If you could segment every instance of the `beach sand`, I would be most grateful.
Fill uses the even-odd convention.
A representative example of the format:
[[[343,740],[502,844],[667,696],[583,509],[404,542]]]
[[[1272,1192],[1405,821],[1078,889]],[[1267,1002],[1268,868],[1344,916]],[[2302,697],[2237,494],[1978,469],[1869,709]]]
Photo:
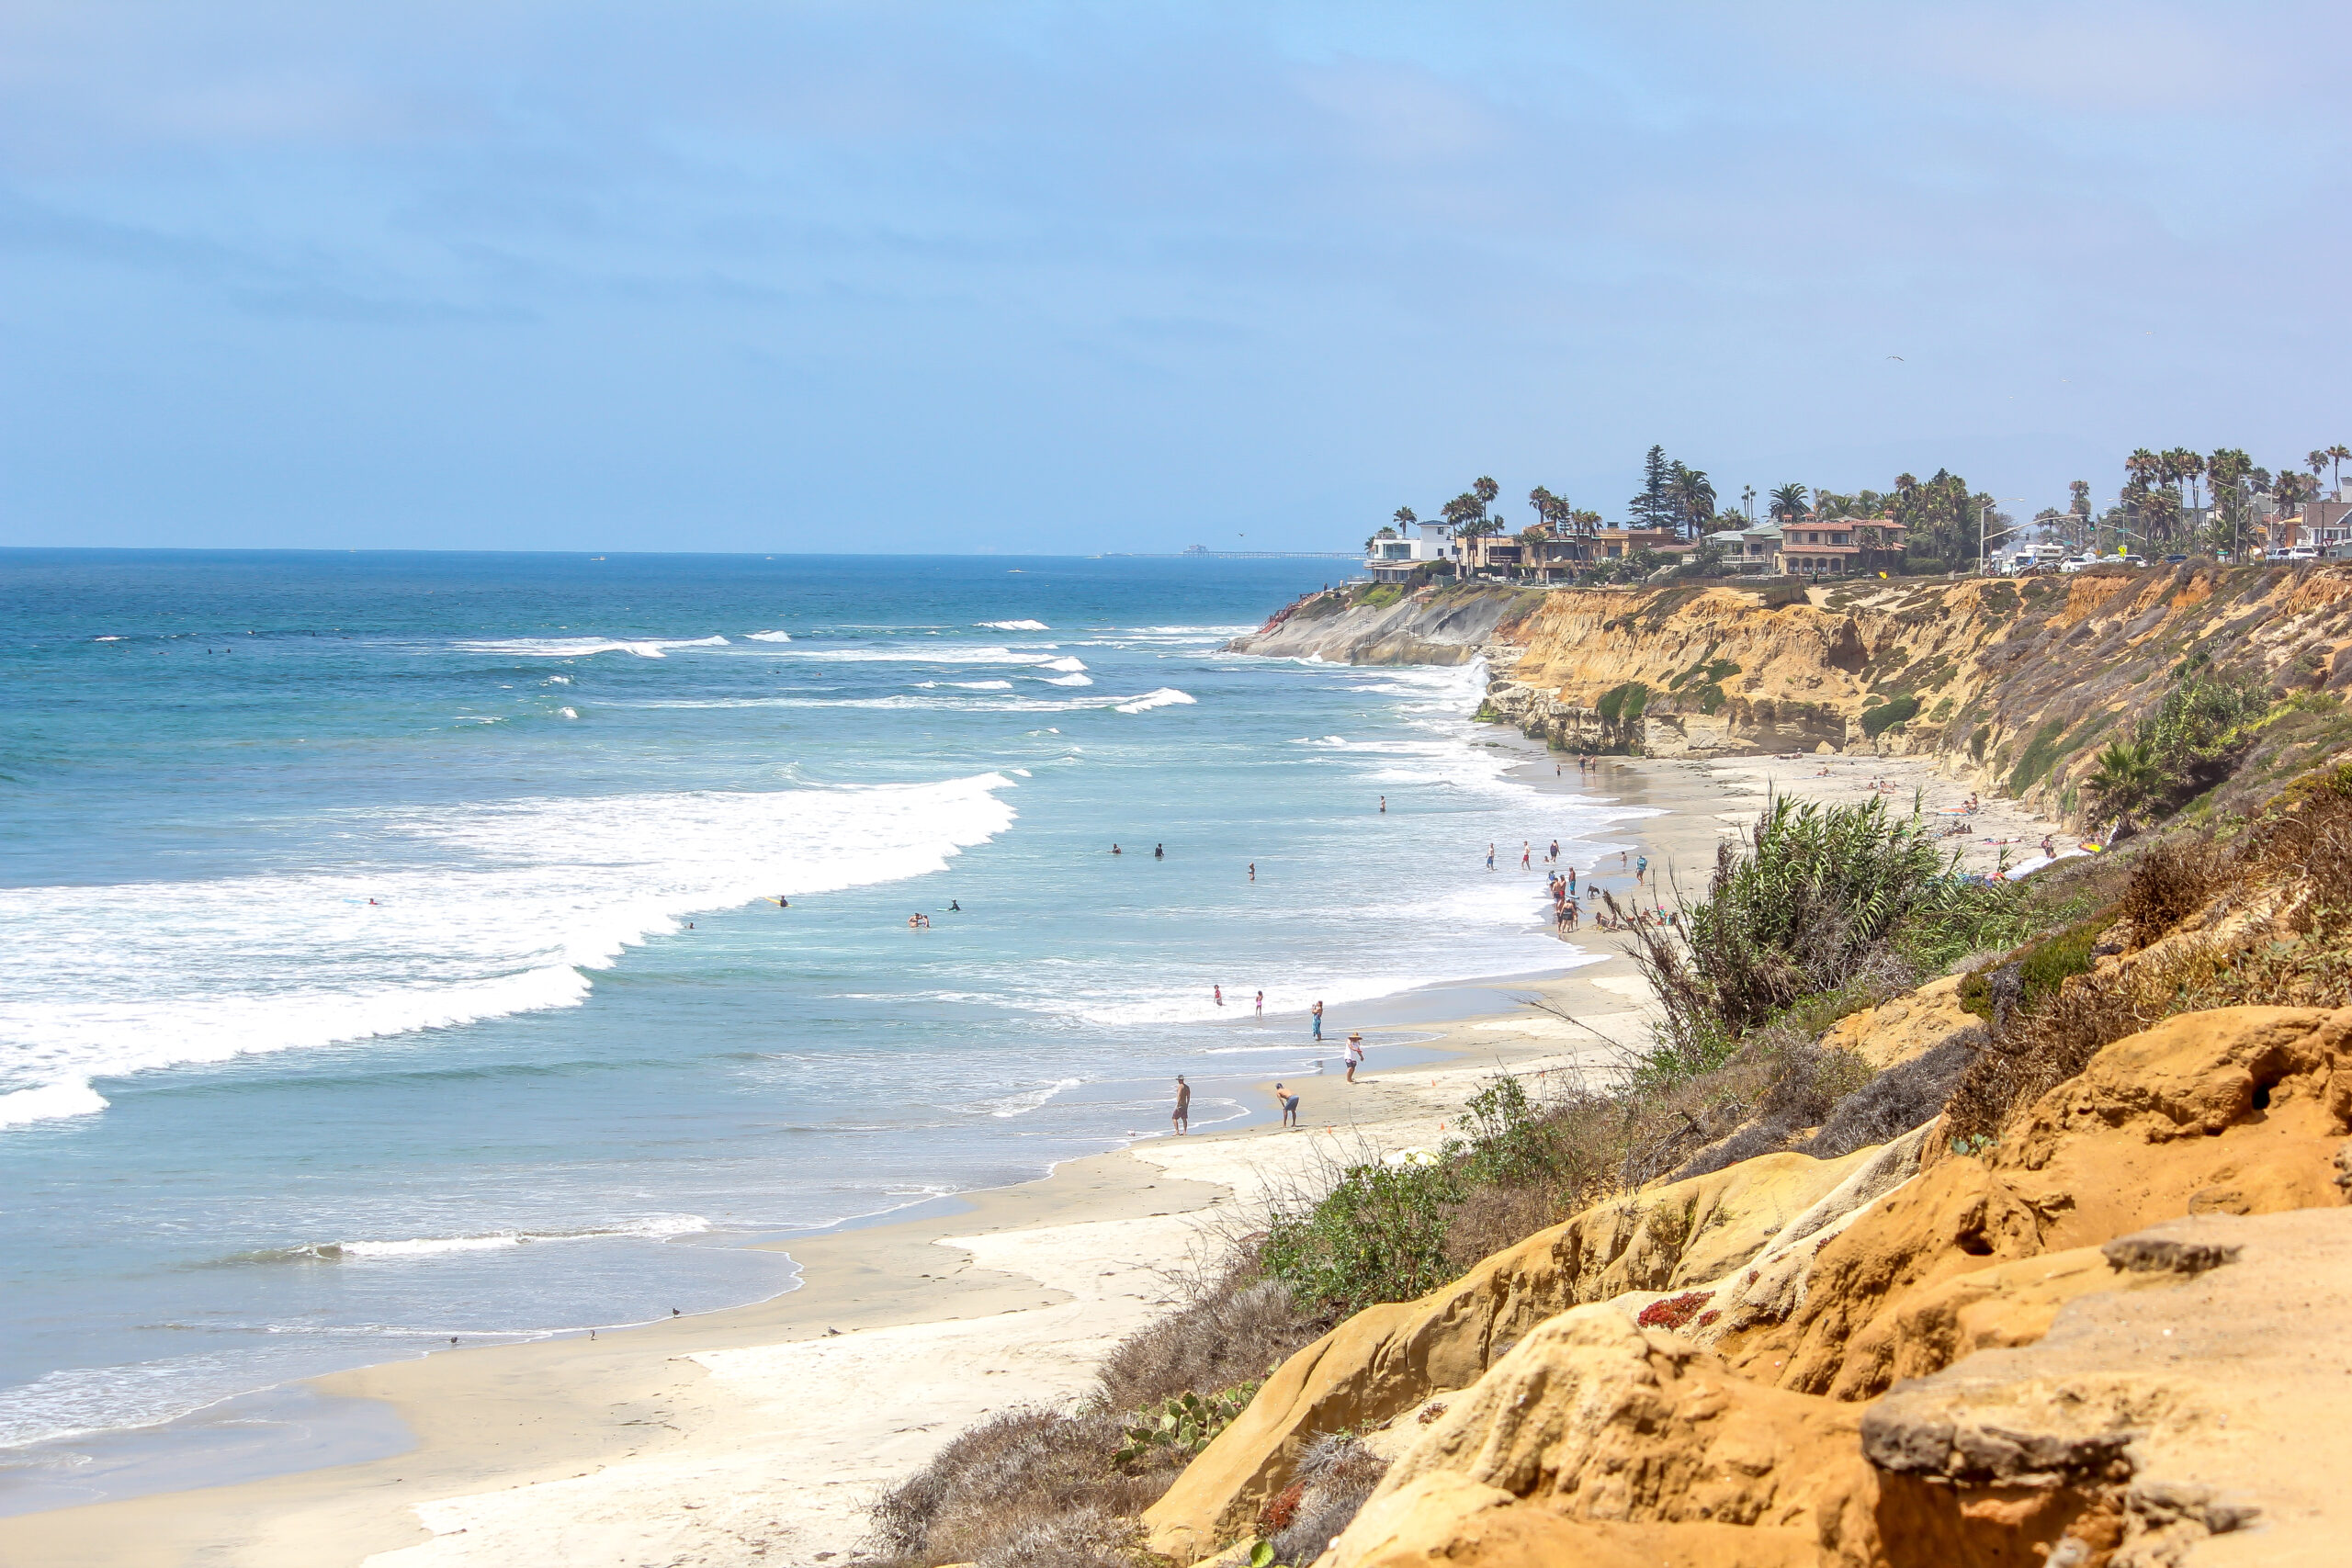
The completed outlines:
[[[1015,1404],[1076,1401],[1115,1341],[1181,1301],[1186,1279],[1250,1223],[1266,1191],[1313,1181],[1341,1159],[1442,1141],[1469,1094],[1498,1071],[1602,1081],[1647,1033],[1646,992],[1631,961],[1589,925],[1575,943],[1598,958],[1549,978],[1487,986],[1547,1004],[1421,1029],[1367,1030],[1375,1069],[1355,1087],[1332,1075],[1306,1081],[1302,1130],[1283,1133],[1271,1122],[1154,1141],[1064,1164],[1040,1181],[968,1195],[960,1212],[832,1232],[787,1245],[803,1273],[799,1289],[753,1305],[581,1337],[451,1350],[315,1380],[320,1393],[389,1401],[416,1437],[397,1457],[223,1486],[130,1498],[0,1519],[0,1562],[58,1568],[159,1568],[195,1563],[248,1568],[636,1568],[639,1565],[819,1564],[854,1553],[871,1501],[976,1420]],[[1701,893],[1718,842],[1752,821],[1769,789],[1822,799],[1860,798],[1874,778],[1893,782],[1899,809],[1921,788],[1932,810],[1966,794],[1919,761],[1802,758],[1662,762],[1604,758],[1589,777],[1532,750],[1521,772],[1532,782],[1657,811],[1622,830],[1687,896]],[[1998,802],[1968,821],[1970,863],[1988,868],[2006,837],[2018,859],[2052,829]],[[1378,1070],[1383,1047],[1409,1042],[1441,1065]],[[1633,877],[1611,854],[1584,880],[1627,895]]]

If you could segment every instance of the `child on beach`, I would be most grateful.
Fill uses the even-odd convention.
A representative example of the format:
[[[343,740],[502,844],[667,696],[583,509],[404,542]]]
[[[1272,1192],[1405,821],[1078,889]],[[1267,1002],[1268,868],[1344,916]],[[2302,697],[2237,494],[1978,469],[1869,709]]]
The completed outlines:
[[[1264,992],[1261,989],[1256,992],[1254,1006],[1256,1018],[1262,1019],[1263,1014]]]
[[[1177,1097],[1171,1119],[1175,1132],[1180,1135],[1189,1131],[1189,1107],[1192,1095],[1191,1089],[1183,1076],[1180,1074],[1176,1077]]]
[[[1356,1080],[1355,1076],[1359,1065],[1364,1060],[1365,1053],[1361,1032],[1351,1032],[1348,1038],[1345,1054],[1346,1081],[1352,1085]]]

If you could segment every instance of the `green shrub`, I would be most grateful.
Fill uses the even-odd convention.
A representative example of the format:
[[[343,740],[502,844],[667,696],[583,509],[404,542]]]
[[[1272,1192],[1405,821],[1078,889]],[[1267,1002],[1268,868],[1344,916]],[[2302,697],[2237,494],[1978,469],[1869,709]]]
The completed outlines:
[[[1385,583],[1374,587],[1363,593],[1359,602],[1361,606],[1368,608],[1385,608],[1397,604],[1404,596],[1404,589],[1400,584]]]
[[[1110,1456],[1113,1465],[1131,1469],[1161,1449],[1184,1459],[1196,1455],[1250,1404],[1260,1384],[1251,1381],[1219,1392],[1204,1398],[1192,1390],[1165,1400],[1156,1408],[1139,1411],[1122,1429],[1123,1444]]]
[[[2053,718],[2044,723],[2035,734],[2009,774],[2007,788],[2009,795],[2018,795],[2042,777],[2061,754],[2061,741],[2068,723],[2064,718]]]
[[[1388,1165],[1372,1161],[1347,1167],[1329,1193],[1307,1206],[1276,1204],[1261,1253],[1262,1266],[1303,1303],[1328,1304],[1349,1312],[1371,1303],[1415,1299],[1454,1276],[1443,1250],[1447,1206],[1461,1197],[1461,1184],[1452,1158],[1430,1165]]]
[[[1917,715],[1920,708],[1920,699],[1915,694],[1905,694],[1863,714],[1860,726],[1866,737],[1875,739],[1886,730],[1899,726]]]
[[[1613,724],[1623,722],[1629,724],[1639,719],[1645,708],[1649,689],[1644,682],[1629,682],[1610,690],[1600,698],[1595,709],[1603,721]]]

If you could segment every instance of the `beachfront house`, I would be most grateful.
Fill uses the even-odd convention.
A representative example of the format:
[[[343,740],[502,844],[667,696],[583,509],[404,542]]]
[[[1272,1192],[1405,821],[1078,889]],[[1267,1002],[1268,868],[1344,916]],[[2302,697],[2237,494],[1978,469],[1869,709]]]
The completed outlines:
[[[1847,518],[1826,522],[1809,513],[1781,526],[1781,536],[1774,554],[1774,569],[1779,574],[1792,576],[1845,576],[1858,570],[1861,547],[1855,538],[1856,523]]]
[[[1376,582],[1402,582],[1410,578],[1416,569],[1429,562],[1451,560],[1451,525],[1441,522],[1422,522],[1415,525],[1418,531],[1412,535],[1374,538],[1365,567]]]
[[[1702,543],[1715,547],[1721,553],[1724,572],[1735,575],[1765,575],[1774,570],[1774,554],[1780,542],[1781,529],[1776,522],[1721,529],[1706,535]]]

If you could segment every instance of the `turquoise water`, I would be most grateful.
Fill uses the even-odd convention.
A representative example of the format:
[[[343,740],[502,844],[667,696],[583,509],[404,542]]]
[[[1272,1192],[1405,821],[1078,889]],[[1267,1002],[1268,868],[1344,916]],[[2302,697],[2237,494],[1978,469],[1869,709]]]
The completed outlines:
[[[1517,873],[1518,844],[1560,838],[1588,865],[1608,840],[1608,810],[1532,789],[1476,726],[1476,671],[1371,671],[1219,654],[1218,646],[1346,563],[1329,562],[0,551],[0,929],[11,964],[0,1010],[0,1507],[11,1475],[69,1473],[94,1434],[166,1421],[241,1392],[461,1340],[565,1332],[755,1300],[790,1285],[788,1261],[740,1245],[1039,1172],[1164,1127],[1172,1073],[1197,1082],[1196,1125],[1239,1115],[1250,1086],[1320,1060],[1299,1013],[1319,997],[1343,1034],[1351,1009],[1435,981],[1555,968],[1569,956],[1543,929],[1541,876]]]

